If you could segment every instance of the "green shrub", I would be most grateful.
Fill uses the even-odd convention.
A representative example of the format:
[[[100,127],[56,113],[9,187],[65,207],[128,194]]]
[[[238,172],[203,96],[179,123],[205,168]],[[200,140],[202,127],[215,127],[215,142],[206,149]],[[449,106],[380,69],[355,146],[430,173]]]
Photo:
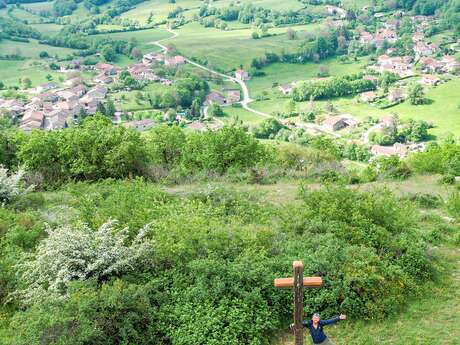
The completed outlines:
[[[243,170],[269,160],[270,156],[268,149],[253,137],[245,132],[242,128],[234,127],[225,127],[218,131],[192,134],[187,137],[186,148],[183,155],[182,166],[183,170],[188,173],[199,171],[214,172],[220,174],[224,174],[231,168],[235,168]]]
[[[439,182],[441,184],[451,185],[455,183],[455,176],[453,175],[447,174],[440,177]]]
[[[426,193],[413,193],[402,199],[406,199],[414,202],[420,207],[429,209],[432,208],[438,208],[442,206],[443,202],[442,198],[438,195],[434,195]]]
[[[451,215],[456,218],[460,218],[460,192],[458,191],[454,191],[449,194],[446,204],[447,209],[450,215]]]
[[[110,120],[99,115],[87,119],[79,126],[62,131],[45,132],[41,131],[34,131],[20,147],[18,154],[20,162],[29,170],[41,173],[49,185],[72,179],[83,180],[96,180],[106,178],[122,178],[140,174],[145,163],[146,153],[139,134],[133,130],[111,124]]]
[[[405,179],[409,177],[412,173],[410,168],[405,161],[400,160],[398,156],[391,156],[389,157],[380,157],[374,160],[372,164],[379,172],[379,176],[383,178],[400,179]]]
[[[39,344],[44,340],[71,344],[172,344],[190,345],[203,343],[225,345],[268,344],[274,332],[284,327],[292,316],[292,292],[274,289],[273,278],[292,275],[291,262],[296,259],[304,260],[306,276],[318,275],[324,278],[324,288],[307,291],[304,303],[308,312],[319,310],[331,315],[339,310],[358,318],[370,319],[382,317],[397,310],[423,283],[432,278],[433,265],[426,253],[426,243],[415,227],[415,212],[408,203],[399,200],[386,190],[377,190],[370,193],[329,186],[301,193],[299,202],[285,207],[266,204],[252,194],[210,187],[201,192],[170,197],[153,185],[141,180],[127,181],[107,181],[95,183],[77,183],[67,187],[65,203],[81,216],[71,222],[86,221],[94,228],[111,216],[120,219],[120,227],[129,226],[131,239],[135,237],[139,224],[149,224],[148,239],[153,246],[148,265],[139,266],[108,281],[77,278],[67,286],[67,298],[44,298],[24,309],[16,311],[11,327],[14,344]]]
[[[460,232],[458,233],[455,235],[454,234],[454,239],[453,239],[455,244],[458,245],[460,245]]]

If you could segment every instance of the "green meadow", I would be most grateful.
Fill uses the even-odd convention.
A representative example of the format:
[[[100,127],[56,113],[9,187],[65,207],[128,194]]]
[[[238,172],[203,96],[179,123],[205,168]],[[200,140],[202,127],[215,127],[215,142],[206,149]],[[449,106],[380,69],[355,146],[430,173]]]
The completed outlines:
[[[194,57],[207,60],[209,66],[228,71],[243,65],[248,68],[253,58],[262,56],[267,52],[294,51],[299,45],[302,40],[288,40],[286,34],[287,28],[273,28],[269,30],[271,36],[260,39],[253,39],[251,36],[253,30],[249,28],[238,29],[225,31],[213,28],[205,28],[198,23],[192,23],[184,26],[177,30],[179,36],[165,42],[173,44],[180,52],[189,57]],[[291,26],[300,34],[316,31],[320,28],[318,24]]]
[[[64,57],[69,54],[72,54],[75,50],[67,48],[49,46],[47,45],[39,44],[37,40],[30,39],[30,43],[5,40],[0,41],[0,52],[3,54],[18,54],[21,56],[28,58],[38,58],[41,51],[47,51],[51,55],[57,55],[60,57]]]
[[[92,35],[91,37],[98,39],[110,38],[116,40],[129,40],[133,39],[137,40],[139,48],[145,53],[147,52],[160,50],[156,45],[155,46],[152,42],[162,39],[167,38],[171,36],[171,34],[165,30],[161,29],[146,29],[148,30],[132,31],[127,32],[107,33]]]
[[[223,108],[225,116],[218,118],[227,124],[232,124],[236,121],[237,123],[241,122],[246,125],[255,126],[259,124],[267,118],[248,111],[243,108],[237,107],[228,106]]]
[[[305,80],[312,78],[316,78],[321,66],[326,66],[331,76],[340,76],[359,72],[365,63],[365,59],[362,59],[357,62],[349,63],[340,63],[334,58],[316,63],[296,64],[276,63],[263,68],[261,70],[265,75],[260,77],[256,77],[250,80],[247,84],[252,94],[256,94],[262,91],[272,88],[274,82],[281,84]]]
[[[153,15],[153,21],[156,23],[161,22],[167,19],[168,13],[170,12],[179,6],[186,10],[184,15],[189,15],[190,10],[198,10],[202,3],[201,1],[197,0],[183,0],[179,1],[175,4],[170,3],[169,0],[151,0],[142,3],[138,5],[133,9],[121,15],[121,17],[139,21],[141,23],[145,23],[150,16],[151,12]]]
[[[449,132],[460,136],[460,80],[457,78],[436,87],[426,88],[426,96],[429,100],[428,104],[415,106],[406,101],[396,106],[385,109],[380,109],[368,104],[358,102],[357,97],[345,97],[324,101],[315,101],[316,107],[322,109],[330,101],[338,112],[350,114],[359,119],[364,120],[370,116],[376,118],[391,115],[397,115],[403,120],[413,119],[422,120],[432,123],[435,127],[429,131],[433,136],[445,137]],[[287,82],[297,80],[304,80],[315,76],[308,74],[308,70],[303,74],[297,74],[283,73],[284,69],[289,65],[279,64],[279,76],[275,73],[276,67],[269,66],[263,70],[274,68],[272,77],[267,76],[260,78],[255,78],[248,82],[252,97],[257,96],[263,90],[274,91],[269,95],[270,99],[251,103],[251,107],[257,110],[271,114],[278,112],[286,112],[288,108],[289,97],[284,97],[279,94],[276,87],[272,87],[272,81]],[[351,65],[349,70],[339,68],[333,73],[334,62],[330,67],[331,75],[340,75],[359,71],[359,65]],[[306,111],[310,109],[309,102],[300,102],[296,104],[298,111]],[[310,65],[305,65],[305,69],[310,69],[314,74],[319,65],[314,65],[316,70]]]
[[[43,11],[51,11],[53,8],[54,1],[43,1],[45,2],[41,2],[27,3],[21,5],[36,12]]]
[[[46,75],[50,74],[53,78],[53,80],[58,81],[60,77],[63,77],[63,74],[49,70],[45,64],[41,61],[25,60],[18,61],[0,60],[0,80],[8,86],[15,86],[19,85],[19,79],[27,77],[32,81],[32,86],[34,86],[47,82]]]
[[[364,119],[369,116],[378,117],[387,115],[396,114],[403,120],[412,119],[429,121],[436,126],[429,132],[434,135],[443,137],[448,133],[460,134],[460,79],[454,79],[444,84],[426,89],[426,97],[430,100],[431,104],[413,106],[407,101],[396,106],[382,110],[369,105],[356,102],[356,99],[344,98],[334,100],[333,103],[339,111],[351,114],[357,118]],[[320,104],[324,102],[317,102]]]
[[[26,21],[29,23],[39,23],[42,18],[38,15],[33,14],[29,12],[19,8],[15,8],[11,13],[11,17],[16,18],[20,19],[18,20]]]
[[[62,25],[51,23],[44,23],[42,24],[31,24],[30,26],[34,28],[41,33],[45,35],[50,35],[50,36],[58,34],[60,31],[64,26]]]
[[[183,15],[190,20],[196,12],[197,13],[203,2],[198,0],[183,0],[179,1],[174,4],[170,3],[169,0],[149,0],[138,5],[133,9],[123,14],[121,17],[139,21],[141,23],[146,23],[152,12],[153,16],[153,22],[158,23],[166,20],[169,12],[170,12],[179,6],[184,9]],[[238,4],[251,4],[255,6],[259,6],[276,10],[296,10],[302,8],[303,6],[298,0],[287,0],[283,1],[273,0],[257,0],[253,1],[249,0],[239,0]],[[229,6],[230,4],[235,2],[232,0],[223,0],[221,1],[213,2],[209,5],[221,8]],[[236,23],[229,23],[229,26],[233,28]],[[247,25],[241,24],[241,26],[249,27]]]

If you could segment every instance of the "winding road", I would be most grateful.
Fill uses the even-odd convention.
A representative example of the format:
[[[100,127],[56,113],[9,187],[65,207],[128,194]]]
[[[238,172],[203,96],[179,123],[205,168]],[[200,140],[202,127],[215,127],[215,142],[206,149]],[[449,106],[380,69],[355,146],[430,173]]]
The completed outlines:
[[[184,57],[185,61],[190,64],[215,75],[219,76],[228,81],[231,81],[238,84],[241,88],[243,92],[243,99],[239,102],[245,110],[266,118],[274,118],[274,116],[257,110],[250,107],[249,104],[254,101],[250,97],[249,90],[244,80],[241,80],[232,76],[224,74],[209,68],[196,62]],[[175,38],[179,36],[179,33],[172,30],[166,27],[165,30],[172,34],[172,36],[155,41],[150,43],[162,48],[163,53],[167,53],[168,47],[161,43],[166,40],[170,40]],[[337,138],[342,137],[337,133],[335,133],[328,130],[319,125],[311,123],[304,123],[303,125],[316,131],[321,133],[330,135]],[[207,107],[204,107],[203,111],[206,118],[207,116]],[[222,121],[218,120],[218,122],[223,123]]]
[[[245,82],[237,78],[218,72],[196,62],[184,57],[186,62],[201,69],[213,74],[221,77],[226,80],[231,81],[238,84],[241,88],[243,93],[243,98],[240,102],[243,108],[250,112],[265,117],[270,118],[274,117],[272,115],[256,110],[250,107],[249,104],[253,101],[250,97],[249,90]],[[180,34],[170,29],[164,29],[167,31],[173,35],[173,36],[156,41],[151,43],[155,45],[162,49],[164,53],[167,52],[168,48],[160,42],[167,40],[173,39],[179,36]]]

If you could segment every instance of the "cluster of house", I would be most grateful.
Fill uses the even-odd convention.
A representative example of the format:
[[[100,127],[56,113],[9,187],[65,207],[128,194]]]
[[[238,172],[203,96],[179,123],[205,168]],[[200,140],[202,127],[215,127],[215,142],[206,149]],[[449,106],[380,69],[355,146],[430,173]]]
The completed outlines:
[[[87,114],[95,113],[98,105],[105,98],[108,91],[106,87],[98,85],[90,89],[85,86],[81,78],[77,77],[67,80],[64,84],[65,88],[58,88],[58,85],[54,83],[47,83],[30,90],[33,97],[27,103],[19,100],[0,100],[0,109],[6,111],[13,118],[19,120],[19,127],[24,130],[41,129],[54,130],[66,127],[78,117],[79,113],[83,110]]]
[[[134,64],[127,67],[127,70],[132,77],[136,80],[142,82],[160,82],[165,85],[171,85],[172,81],[168,79],[157,76],[154,72],[150,67],[151,63],[147,62],[147,60],[143,59],[143,62]],[[95,83],[105,85],[109,85],[117,81],[122,70],[122,69],[117,66],[105,63],[99,63],[95,65],[95,70],[98,71],[98,75],[93,79]]]
[[[242,69],[239,69],[235,71],[235,78],[239,80],[244,81],[250,80],[250,76],[248,72]]]
[[[375,34],[365,31],[361,31],[359,39],[360,43],[367,45],[373,45],[377,48],[382,47],[385,41],[391,43],[395,43],[398,38],[396,31],[390,29],[384,28],[380,28]]]
[[[400,88],[393,88],[388,92],[387,99],[390,103],[396,103],[402,101],[406,98],[406,95],[404,91]],[[360,94],[359,98],[362,102],[366,103],[370,103],[375,101],[379,97],[377,93],[373,91],[367,91],[369,92],[364,92]]]
[[[389,72],[397,75],[401,77],[401,78],[411,76],[414,74],[412,69],[413,63],[413,58],[409,56],[399,57],[401,56],[392,57],[385,54],[378,57],[377,62],[375,65],[369,67],[369,69],[373,70],[379,73]]]
[[[239,102],[241,97],[240,90],[234,89],[224,89],[220,92],[214,91],[208,94],[205,101],[205,104],[209,105],[213,104],[217,104],[222,106],[227,105],[231,105]]]
[[[421,67],[423,72],[428,73],[456,73],[460,72],[460,62],[453,56],[449,55],[445,55],[440,59],[435,59],[431,57],[424,57],[420,58],[419,63]]]
[[[403,77],[412,76],[412,71],[413,63],[419,60],[423,69],[426,73],[430,72],[445,73],[455,73],[460,71],[460,63],[452,56],[445,55],[440,61],[430,57],[440,51],[440,47],[436,44],[428,41],[422,31],[427,28],[432,18],[424,16],[413,16],[412,19],[415,31],[412,37],[413,45],[413,50],[415,54],[415,59],[408,56],[399,57],[399,56],[394,57],[390,56],[396,51],[392,48],[389,48],[386,54],[379,56],[376,64],[370,68],[380,73],[386,72],[391,72]],[[359,40],[361,44],[372,45],[378,48],[382,47],[384,42],[394,43],[398,40],[397,29],[400,24],[400,19],[392,19],[386,21],[380,29],[374,34],[363,30],[359,31]]]
[[[397,156],[402,159],[404,158],[411,152],[423,151],[426,146],[424,143],[414,143],[408,144],[396,143],[391,146],[373,145],[370,149],[371,154],[376,157],[382,156],[387,157],[393,156]],[[379,129],[383,129],[386,127],[394,126],[396,125],[394,117],[390,116],[385,116],[380,119],[378,125],[374,126],[374,130]]]
[[[341,19],[345,19],[347,16],[347,11],[344,9],[336,6],[330,5],[326,5],[326,11],[328,15],[332,16],[336,16],[340,18]]]
[[[164,63],[165,66],[174,67],[176,67],[182,65],[186,63],[186,59],[183,56],[177,55],[171,57],[167,57],[165,54],[161,53],[150,53],[143,56],[142,64],[147,65],[147,66],[151,65],[155,63]]]
[[[347,127],[353,127],[359,124],[359,121],[352,116],[347,114],[341,114],[343,115],[331,116],[327,117],[322,123],[322,126],[327,130],[333,132],[343,129]]]

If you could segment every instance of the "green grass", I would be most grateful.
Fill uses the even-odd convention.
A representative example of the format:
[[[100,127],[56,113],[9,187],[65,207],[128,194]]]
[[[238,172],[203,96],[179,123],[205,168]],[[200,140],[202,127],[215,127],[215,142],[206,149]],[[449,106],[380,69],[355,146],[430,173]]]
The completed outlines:
[[[281,1],[277,0],[240,0],[239,3],[242,4],[252,4],[253,6],[276,10],[284,11],[291,10],[296,10],[300,9],[304,7],[300,1],[294,0],[285,0]],[[226,7],[230,5],[230,4],[235,2],[232,0],[223,0],[211,4],[216,7]]]
[[[60,31],[64,26],[62,25],[51,23],[45,23],[41,24],[33,24],[29,26],[31,26],[41,33],[47,35],[54,35],[59,33]]]
[[[38,58],[41,51],[47,51],[51,55],[57,55],[60,57],[64,57],[69,54],[72,54],[75,50],[67,48],[56,47],[45,45],[39,44],[37,40],[33,40],[31,39],[29,43],[6,40],[0,41],[0,52],[3,54],[11,54],[20,53],[21,56],[29,58]]]
[[[349,113],[358,118],[363,119],[369,116],[380,117],[387,115],[396,114],[403,120],[412,119],[429,121],[433,123],[436,127],[430,130],[430,133],[436,136],[442,137],[449,133],[460,135],[460,80],[457,78],[448,82],[435,87],[428,88],[425,96],[433,102],[430,104],[414,106],[407,101],[396,106],[382,110],[367,104],[357,103],[355,98],[342,98],[333,100],[334,106],[340,111],[344,113]],[[308,103],[300,103],[299,107],[306,107]],[[318,106],[322,106],[325,102],[317,102]]]
[[[99,24],[101,25],[97,25],[96,28],[99,31],[103,31],[118,30],[122,30],[123,28],[124,27],[120,25],[108,24]]]
[[[52,11],[54,1],[46,1],[46,2],[26,3],[21,5],[23,6],[37,12],[42,11]]]
[[[123,14],[121,17],[136,20],[145,24],[151,13],[153,13],[153,21],[157,23],[166,20],[169,12],[179,6],[186,10],[182,14],[187,18],[192,18],[194,14],[198,12],[198,10],[202,4],[202,1],[196,0],[180,0],[176,1],[176,4],[172,4],[167,0],[149,0],[138,5],[133,9]],[[239,0],[238,4],[245,4],[249,3],[255,6],[259,6],[276,10],[296,10],[302,8],[303,6],[298,0],[286,0],[282,1],[276,0]],[[220,0],[222,1],[211,2],[211,6],[219,7],[220,8],[228,6],[235,1],[231,0]],[[229,27],[235,27],[236,22],[230,22]]]
[[[32,85],[35,86],[47,82],[46,75],[51,74],[56,82],[59,78],[64,76],[59,73],[49,70],[42,62],[34,61],[12,61],[0,60],[0,80],[8,86],[18,85],[19,78],[23,78],[28,77],[32,81]]]
[[[16,8],[12,11],[11,15],[21,20],[25,20],[29,22],[30,23],[38,23],[41,19],[41,17],[37,15],[30,13],[22,9]]]
[[[359,72],[365,63],[364,58],[357,62],[349,63],[341,63],[336,60],[338,59],[333,58],[317,63],[296,64],[278,63],[270,65],[262,69],[266,76],[252,78],[247,84],[252,94],[256,94],[264,90],[271,89],[274,82],[281,84],[304,80],[317,77],[318,72],[321,65],[328,66],[330,76],[340,76]]]
[[[179,36],[166,42],[174,44],[180,52],[189,57],[195,57],[207,60],[210,67],[217,67],[224,70],[230,70],[237,67],[241,64],[248,68],[251,62],[252,58],[262,56],[267,52],[275,52],[279,53],[284,49],[288,51],[296,50],[302,40],[288,40],[286,34],[287,28],[273,28],[268,31],[272,36],[259,39],[252,39],[251,35],[253,30],[248,28],[224,31],[212,28],[204,28],[198,23],[191,23],[178,29]],[[310,24],[312,25],[293,26],[292,28],[298,31],[300,35],[306,32],[311,32],[319,29],[319,24]]]
[[[134,31],[126,32],[122,32],[93,35],[90,37],[97,38],[110,38],[116,40],[127,40],[136,39],[139,47],[143,52],[157,51],[160,49],[151,42],[170,37],[171,35],[170,33],[164,30],[160,29],[149,29],[147,30]]]
[[[341,6],[346,9],[361,9],[365,6],[370,6],[372,5],[372,1],[368,0],[342,0],[342,4]]]
[[[151,13],[153,13],[153,21],[156,23],[163,21],[167,19],[168,13],[179,6],[187,10],[193,9],[197,9],[201,6],[202,2],[198,0],[182,0],[176,1],[176,4],[172,4],[167,0],[150,0],[142,3],[138,5],[133,9],[123,14],[121,18],[127,18],[135,20],[145,24]],[[190,15],[189,10],[183,14],[186,15]]]
[[[228,124],[232,123],[236,120],[242,121],[246,125],[255,126],[259,124],[267,118],[248,111],[243,108],[229,106],[223,108],[225,116],[220,118],[223,122]]]

